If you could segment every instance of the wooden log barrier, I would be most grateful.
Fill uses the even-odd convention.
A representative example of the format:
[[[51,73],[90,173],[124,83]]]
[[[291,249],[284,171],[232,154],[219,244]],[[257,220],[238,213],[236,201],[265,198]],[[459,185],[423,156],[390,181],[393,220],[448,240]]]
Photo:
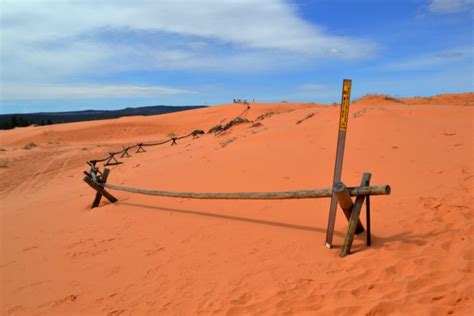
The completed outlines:
[[[365,197],[365,195],[361,195],[356,198],[354,205],[352,209],[351,217],[350,217],[348,230],[344,240],[344,243],[341,249],[340,257],[344,257],[349,254],[354,239],[354,235],[356,230],[359,219],[360,214]],[[361,186],[368,186],[370,182],[371,177],[371,173],[364,173],[362,177]]]
[[[94,163],[90,163],[91,167],[91,172],[84,171],[85,176],[83,180],[95,190],[97,191],[95,198],[92,204],[92,208],[98,207],[103,195],[112,203],[118,202],[116,198],[105,189],[109,189],[141,194],[177,198],[204,199],[241,199],[264,200],[297,199],[322,198],[332,197],[335,192],[338,201],[346,215],[350,214],[348,231],[344,239],[344,243],[341,249],[340,257],[344,257],[350,253],[352,245],[357,229],[364,230],[360,220],[360,213],[365,199],[366,199],[367,215],[367,244],[369,247],[371,243],[370,236],[370,195],[387,195],[391,193],[391,189],[389,185],[370,186],[371,173],[364,173],[359,187],[347,187],[341,182],[337,183],[331,188],[275,192],[177,192],[134,188],[116,185],[106,183],[110,172],[107,168],[101,173]],[[352,202],[351,196],[356,196],[355,203]]]
[[[334,184],[333,189],[334,192],[347,220],[349,221],[350,219],[353,207],[353,203],[347,188],[343,182],[338,182]],[[365,231],[365,230],[362,224],[359,219],[356,227],[355,234],[357,235]]]

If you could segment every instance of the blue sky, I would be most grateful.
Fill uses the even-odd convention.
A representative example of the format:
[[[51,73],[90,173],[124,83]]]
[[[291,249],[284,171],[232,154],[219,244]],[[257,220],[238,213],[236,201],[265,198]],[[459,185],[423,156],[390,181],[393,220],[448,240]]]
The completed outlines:
[[[128,106],[216,104],[227,103],[236,98],[264,101],[292,101],[339,102],[342,78],[353,79],[353,98],[370,93],[380,93],[398,96],[425,96],[449,92],[471,92],[473,88],[473,20],[474,0],[263,0],[139,0],[135,1],[115,0],[80,1],[58,0],[0,0],[0,113],[7,113],[96,109],[116,109]]]

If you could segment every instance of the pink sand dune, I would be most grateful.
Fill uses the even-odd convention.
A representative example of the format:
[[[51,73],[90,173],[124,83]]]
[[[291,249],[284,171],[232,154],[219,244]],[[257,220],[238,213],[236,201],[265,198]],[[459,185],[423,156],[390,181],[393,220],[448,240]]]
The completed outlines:
[[[134,143],[167,139],[170,134],[183,135],[195,129],[207,130],[218,124],[224,124],[244,111],[247,105],[231,104],[164,115],[24,128],[1,132],[0,171],[1,220],[0,231],[0,311],[6,315],[106,314],[111,315],[194,315],[198,314],[255,315],[266,314],[339,315],[470,315],[474,314],[473,239],[473,137],[474,93],[419,98],[392,99],[381,96],[369,96],[351,105],[342,181],[349,185],[357,185],[363,172],[372,172],[372,184],[391,184],[392,195],[372,198],[373,247],[365,248],[365,235],[355,237],[352,255],[341,260],[338,255],[348,223],[339,209],[333,250],[324,247],[329,199],[264,201],[197,200],[154,197],[113,191],[119,202],[111,204],[104,200],[99,208],[89,209],[95,192],[82,181],[85,162]],[[147,152],[120,159],[124,164],[111,166],[110,183],[141,188],[196,192],[275,191],[319,188],[331,186],[336,146],[339,107],[307,103],[255,103],[241,116],[254,122],[237,125],[220,135],[206,134],[197,139],[188,138],[178,141],[178,146],[146,147]],[[22,148],[28,142],[39,146],[29,150]]]

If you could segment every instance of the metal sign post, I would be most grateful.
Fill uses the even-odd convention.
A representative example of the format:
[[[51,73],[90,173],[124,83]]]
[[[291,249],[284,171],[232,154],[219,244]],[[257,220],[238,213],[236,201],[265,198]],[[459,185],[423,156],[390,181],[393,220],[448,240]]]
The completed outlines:
[[[341,179],[345,143],[348,120],[350,100],[351,88],[351,80],[344,79],[343,84],[341,107],[340,115],[338,136],[335,167],[334,173],[333,184],[338,183]],[[326,240],[326,247],[331,248],[332,246],[337,207],[337,197],[333,191],[331,199],[329,216],[327,229]]]

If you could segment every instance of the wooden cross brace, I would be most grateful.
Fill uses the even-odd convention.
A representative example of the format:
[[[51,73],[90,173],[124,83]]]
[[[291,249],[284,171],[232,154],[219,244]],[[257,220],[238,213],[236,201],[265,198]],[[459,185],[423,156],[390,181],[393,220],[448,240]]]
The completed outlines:
[[[109,153],[109,157],[105,163],[103,164],[106,166],[111,165],[115,165],[120,164],[122,163],[118,161],[115,157],[115,153]]]
[[[127,147],[123,147],[123,151],[120,157],[121,158],[126,157],[124,156],[129,157],[130,157],[129,152],[128,154],[128,150],[131,148]]]
[[[333,191],[336,197],[339,204],[340,205],[347,220],[350,221],[351,216],[354,205],[347,188],[343,182],[337,182],[333,187]],[[355,234],[357,235],[365,231],[365,230],[362,224],[359,219],[356,227]]]
[[[97,176],[96,174],[96,181],[94,181],[92,177],[86,173],[86,175],[83,179],[87,184],[97,191],[96,195],[91,207],[92,208],[98,207],[102,196],[104,196],[112,203],[114,203],[118,201],[116,198],[102,187],[95,182],[104,183],[106,183],[110,170],[106,168],[102,174],[102,176]]]
[[[146,152],[144,148],[143,149],[143,145],[141,142],[139,145],[138,143],[138,148],[136,152],[136,153],[145,152]]]
[[[366,239],[367,246],[371,246],[370,215],[370,195],[366,196],[362,195],[357,196],[350,212],[349,227],[344,239],[344,243],[341,249],[340,257],[344,257],[350,253],[351,248],[356,232],[362,226],[359,219],[363,204],[365,199],[367,199],[366,203],[367,235],[367,241]],[[361,186],[367,186],[370,184],[371,174],[369,173],[364,173],[361,182]],[[343,198],[339,199],[339,194],[338,199],[341,206],[344,204]]]

